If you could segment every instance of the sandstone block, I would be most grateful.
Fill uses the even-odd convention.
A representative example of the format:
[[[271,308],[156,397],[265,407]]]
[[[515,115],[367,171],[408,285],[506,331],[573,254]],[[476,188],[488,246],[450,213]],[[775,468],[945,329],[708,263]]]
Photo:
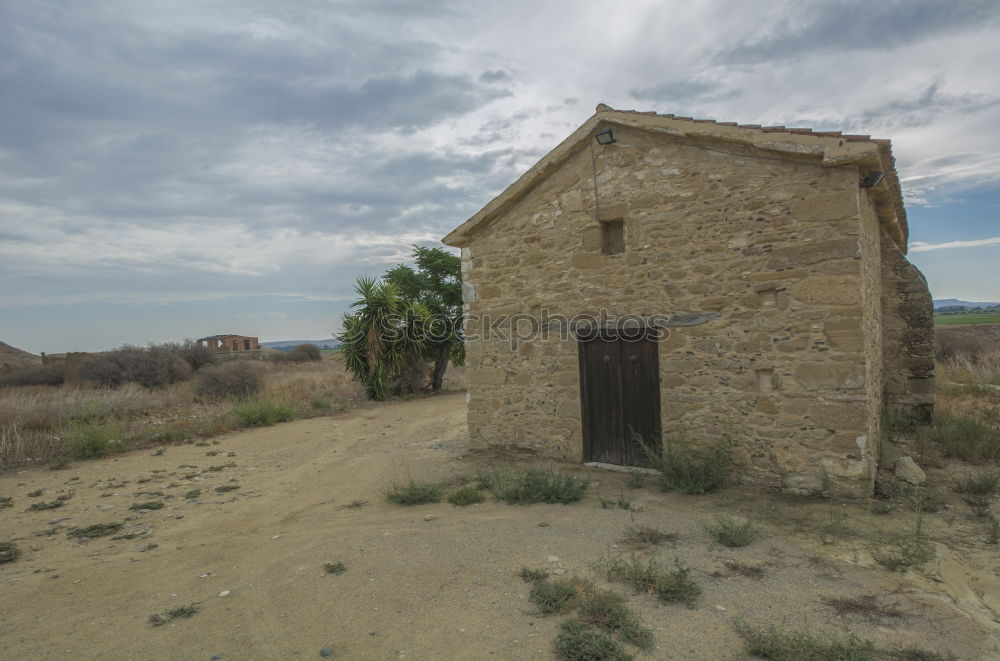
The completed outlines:
[[[896,477],[910,484],[917,485],[923,484],[926,480],[926,476],[924,472],[915,462],[911,457],[908,456],[898,457],[895,463],[895,473]]]

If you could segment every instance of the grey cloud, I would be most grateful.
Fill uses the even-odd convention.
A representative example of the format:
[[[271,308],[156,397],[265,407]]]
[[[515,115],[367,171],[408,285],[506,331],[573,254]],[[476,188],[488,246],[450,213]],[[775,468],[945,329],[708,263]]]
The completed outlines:
[[[679,80],[666,82],[650,87],[630,90],[629,95],[636,100],[661,104],[667,104],[674,108],[681,106],[688,106],[695,103],[731,100],[739,97],[743,94],[741,88],[731,88],[717,81],[688,77]]]
[[[924,126],[938,119],[943,113],[969,114],[987,108],[1000,105],[1000,98],[977,94],[950,95],[940,92],[944,81],[938,80],[931,83],[914,97],[892,100],[882,105],[864,112],[859,119],[861,124],[873,127],[907,127]]]
[[[973,29],[997,22],[999,17],[995,0],[966,0],[962,2],[943,2],[939,0],[895,0],[880,2],[815,0],[790,6],[771,31],[760,38],[719,50],[713,57],[716,62],[735,65],[793,58],[805,54],[834,51],[867,50],[886,50],[934,36],[964,29]]]
[[[500,70],[491,71],[485,72],[479,76],[478,80],[483,83],[492,84],[490,83],[509,82],[513,80],[511,76],[506,71]]]

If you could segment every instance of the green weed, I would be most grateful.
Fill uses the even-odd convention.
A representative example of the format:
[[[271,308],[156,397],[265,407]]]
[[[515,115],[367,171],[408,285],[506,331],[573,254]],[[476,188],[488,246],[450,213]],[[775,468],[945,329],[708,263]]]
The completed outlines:
[[[38,502],[34,503],[28,507],[28,511],[39,511],[55,509],[63,506],[64,501],[58,499],[47,503],[45,502]]]
[[[544,469],[531,467],[520,471],[495,469],[489,470],[480,470],[476,478],[478,488],[490,491],[497,499],[510,504],[560,503],[567,504],[580,500],[590,481],[556,473],[552,468]]]
[[[263,397],[254,399],[240,401],[233,406],[233,412],[242,427],[250,427],[269,426],[290,420],[295,416],[295,409],[293,405],[287,402],[269,398]]]
[[[639,439],[652,466],[658,471],[659,485],[662,491],[678,491],[686,494],[697,495],[715,492],[725,486],[728,482],[732,465],[727,442],[719,441],[705,449],[681,448],[672,442],[667,442],[660,448],[654,448]]]
[[[546,570],[531,569],[526,567],[524,567],[520,570],[519,575],[524,582],[531,583],[547,579],[549,575]]]
[[[411,477],[407,483],[393,483],[385,494],[385,499],[390,503],[401,505],[414,505],[440,502],[444,491],[440,486],[428,483],[415,482]]]
[[[627,652],[623,645],[607,634],[601,631],[596,631],[575,620],[571,619],[563,622],[560,627],[560,631],[553,642],[557,661],[631,661],[635,658]]]
[[[123,524],[119,523],[114,523],[96,524],[82,528],[78,528],[67,533],[68,537],[79,539],[90,539],[102,537],[110,535],[118,531],[122,528]]]
[[[480,491],[470,486],[465,486],[453,491],[448,495],[447,500],[450,504],[457,506],[466,506],[483,502],[485,498],[484,494]]]
[[[66,439],[69,446],[77,458],[88,459],[104,457],[111,452],[117,442],[112,438],[113,430],[108,427],[97,422],[78,422],[70,425],[68,429]]]
[[[861,640],[852,634],[845,638],[824,638],[807,633],[786,631],[773,626],[766,629],[755,628],[743,623],[737,623],[737,631],[744,640],[745,651],[752,656],[771,661],[877,661],[878,654],[872,642]]]
[[[346,567],[343,562],[339,561],[335,563],[326,563],[324,566],[324,571],[329,574],[338,574],[342,573],[346,571]]]
[[[665,543],[675,544],[679,536],[675,533],[667,532],[647,526],[629,526],[625,528],[625,533],[620,540],[621,544],[629,548],[639,550],[659,545]]]
[[[750,518],[744,518],[727,515],[717,516],[714,523],[707,524],[705,528],[715,541],[731,548],[747,546],[760,537],[761,533]]]
[[[675,560],[673,568],[664,567],[654,558],[642,559],[633,557],[629,560],[613,559],[606,562],[608,578],[632,585],[637,591],[655,595],[663,602],[679,602],[693,607],[701,593],[701,588],[690,576],[691,570],[681,564],[679,560]]]
[[[0,542],[0,564],[16,561],[22,554],[22,553],[13,542]]]
[[[144,502],[136,503],[130,506],[129,509],[134,511],[143,510],[154,510],[161,509],[166,506],[162,501],[148,501]]]

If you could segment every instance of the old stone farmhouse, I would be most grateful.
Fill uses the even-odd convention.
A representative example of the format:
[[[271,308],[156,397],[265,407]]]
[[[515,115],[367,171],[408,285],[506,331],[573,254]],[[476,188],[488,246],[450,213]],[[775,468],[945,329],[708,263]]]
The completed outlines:
[[[933,409],[932,305],[924,278],[906,259],[908,228],[890,142],[863,136],[780,127],[760,127],[612,109],[602,104],[591,118],[501,194],[443,240],[461,249],[466,292],[469,432],[473,445],[513,445],[565,460],[637,465],[645,459],[637,441],[704,442],[728,436],[741,481],[803,493],[829,487],[844,493],[869,493],[877,467],[879,438],[886,410],[927,420]]]

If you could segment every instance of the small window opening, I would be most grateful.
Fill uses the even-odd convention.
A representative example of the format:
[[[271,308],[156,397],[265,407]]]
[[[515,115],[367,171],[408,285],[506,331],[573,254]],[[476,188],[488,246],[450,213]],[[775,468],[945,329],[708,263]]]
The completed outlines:
[[[602,221],[602,253],[606,255],[622,254],[625,250],[624,224],[622,219],[614,220]]]

